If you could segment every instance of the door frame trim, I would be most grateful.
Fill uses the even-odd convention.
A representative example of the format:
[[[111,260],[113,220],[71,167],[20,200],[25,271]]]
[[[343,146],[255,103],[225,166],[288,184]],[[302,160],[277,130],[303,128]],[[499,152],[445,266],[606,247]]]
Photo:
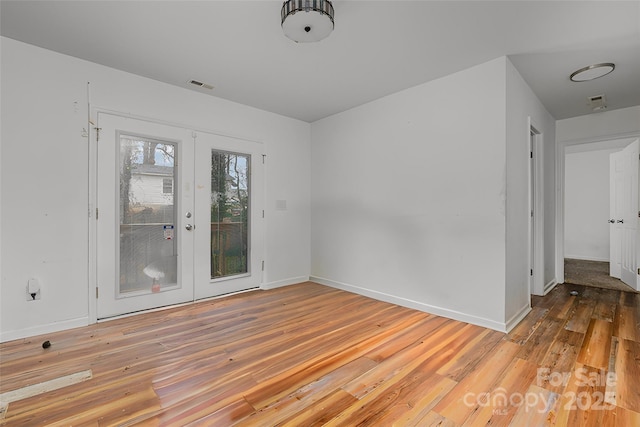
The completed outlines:
[[[620,133],[614,133],[598,136],[574,139],[556,141],[556,207],[555,218],[556,222],[555,233],[555,252],[556,256],[555,265],[555,278],[557,283],[564,283],[565,278],[564,263],[564,235],[565,229],[564,224],[565,220],[564,216],[565,194],[565,149],[570,146],[582,144],[612,141],[622,139],[632,139],[640,137],[640,131]]]
[[[528,260],[529,268],[532,273],[529,278],[529,294],[540,295],[544,295],[545,291],[544,286],[544,182],[543,178],[544,174],[543,166],[544,164],[544,135],[539,129],[541,128],[529,117],[529,148],[533,155],[533,161],[529,163],[529,210],[533,212],[533,217],[529,214],[528,227],[529,231],[528,254],[529,252]],[[533,226],[533,236],[531,232]],[[533,265],[530,264],[533,259]]]
[[[87,127],[89,135],[89,143],[87,159],[88,163],[88,255],[87,284],[88,324],[94,324],[98,322],[97,313],[97,300],[96,296],[98,281],[97,247],[98,249],[96,211],[98,202],[97,185],[98,163],[97,149],[99,128],[98,115],[103,114],[181,128],[187,131],[202,132],[234,139],[258,143],[266,148],[266,142],[252,137],[230,134],[222,131],[141,115],[133,114],[91,104],[90,91],[88,86],[87,91],[89,100],[88,105]],[[266,170],[263,176],[263,190],[266,196]],[[262,245],[266,246],[266,233]],[[264,271],[260,282],[264,282]],[[263,254],[266,259],[266,254],[263,247]]]

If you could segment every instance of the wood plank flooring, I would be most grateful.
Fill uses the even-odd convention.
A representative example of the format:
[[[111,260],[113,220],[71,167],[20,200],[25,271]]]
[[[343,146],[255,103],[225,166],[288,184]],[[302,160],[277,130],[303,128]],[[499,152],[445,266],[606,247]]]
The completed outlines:
[[[509,335],[378,301],[309,282],[268,291],[257,291],[107,322],[83,328],[0,344],[0,397],[16,396],[16,391],[80,372],[91,371],[81,382],[0,405],[0,425],[7,426],[370,426],[583,425],[606,426],[640,426],[640,294],[561,284],[545,297],[533,297],[533,310]],[[43,350],[41,343],[49,339],[53,346]],[[568,295],[575,288],[579,296]]]

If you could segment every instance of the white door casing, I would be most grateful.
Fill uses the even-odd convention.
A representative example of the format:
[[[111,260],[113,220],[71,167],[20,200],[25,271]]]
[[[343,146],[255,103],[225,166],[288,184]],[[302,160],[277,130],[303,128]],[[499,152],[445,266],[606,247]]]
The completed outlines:
[[[543,213],[544,209],[543,160],[543,135],[538,131],[534,123],[530,119],[529,128],[529,150],[530,154],[529,169],[529,247],[529,286],[530,293],[536,295],[544,295],[552,288],[546,286],[544,282],[544,217]]]

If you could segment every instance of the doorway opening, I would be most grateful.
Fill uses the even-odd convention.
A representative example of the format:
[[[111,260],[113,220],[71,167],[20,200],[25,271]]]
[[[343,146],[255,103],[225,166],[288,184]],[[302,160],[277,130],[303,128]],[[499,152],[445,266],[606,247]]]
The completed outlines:
[[[637,203],[637,183],[638,155],[630,153],[626,155],[628,165],[626,170],[631,171],[632,157],[635,163],[635,177],[628,175],[626,181],[622,177],[621,161],[615,159],[637,139],[632,137],[565,145],[560,147],[563,171],[561,191],[563,189],[562,246],[561,257],[562,267],[562,275],[559,280],[568,283],[626,291],[635,291],[637,287],[636,275],[637,251],[630,241],[636,242],[638,230],[625,229],[627,246],[623,248],[623,236],[622,232],[626,222],[636,226],[638,212]],[[620,267],[623,253],[626,261],[627,280],[621,281]],[[631,183],[635,179],[635,190],[631,189]]]

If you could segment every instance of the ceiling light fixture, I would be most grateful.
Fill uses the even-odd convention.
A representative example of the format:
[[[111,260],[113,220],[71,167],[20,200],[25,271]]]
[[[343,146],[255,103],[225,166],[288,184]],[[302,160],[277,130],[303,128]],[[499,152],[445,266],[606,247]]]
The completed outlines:
[[[599,63],[582,68],[574,72],[570,76],[570,80],[576,82],[580,82],[593,80],[604,76],[612,72],[615,68],[615,63]]]
[[[288,0],[283,3],[281,11],[281,25],[286,37],[296,42],[316,42],[328,37],[334,28],[334,9],[330,1],[326,0]]]

